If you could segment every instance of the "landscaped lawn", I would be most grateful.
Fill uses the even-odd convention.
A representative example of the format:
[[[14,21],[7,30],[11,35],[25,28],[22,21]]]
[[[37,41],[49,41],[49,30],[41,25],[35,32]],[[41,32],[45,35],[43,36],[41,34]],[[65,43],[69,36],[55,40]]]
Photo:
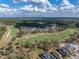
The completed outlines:
[[[74,33],[75,31],[75,29],[66,29],[65,31],[55,34],[49,34],[51,33],[47,34],[37,35],[37,36],[26,38],[28,39],[24,38],[26,39],[20,39],[18,42],[23,45],[27,45],[26,44],[28,45],[35,42],[35,41],[39,41],[37,42],[41,41],[45,41],[58,40],[62,41],[63,40],[68,37],[69,37],[69,35]]]

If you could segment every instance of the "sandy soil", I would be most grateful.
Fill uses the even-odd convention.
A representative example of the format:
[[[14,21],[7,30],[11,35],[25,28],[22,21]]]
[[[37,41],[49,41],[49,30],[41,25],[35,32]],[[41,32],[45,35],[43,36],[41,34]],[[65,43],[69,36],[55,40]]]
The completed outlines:
[[[11,34],[10,36],[11,32],[12,31],[8,28],[10,27],[7,27],[7,30],[3,35],[0,41],[0,48],[2,48],[3,47],[11,41]]]

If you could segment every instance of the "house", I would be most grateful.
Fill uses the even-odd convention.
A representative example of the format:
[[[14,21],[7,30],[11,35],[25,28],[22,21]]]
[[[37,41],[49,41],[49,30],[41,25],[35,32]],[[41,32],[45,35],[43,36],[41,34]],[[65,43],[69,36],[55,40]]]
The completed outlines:
[[[69,51],[67,47],[63,47],[55,50],[60,53],[62,56],[63,57],[65,57]]]
[[[56,51],[52,51],[54,52],[51,52],[51,56],[52,55],[57,59],[62,59],[62,55]]]
[[[47,52],[45,52],[39,55],[41,58],[42,59],[56,59],[56,57],[55,57],[49,53]]]

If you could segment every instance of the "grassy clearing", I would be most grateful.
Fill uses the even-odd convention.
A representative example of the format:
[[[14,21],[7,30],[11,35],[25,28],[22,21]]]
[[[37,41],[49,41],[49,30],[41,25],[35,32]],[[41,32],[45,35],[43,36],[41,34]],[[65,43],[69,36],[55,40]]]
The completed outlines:
[[[11,26],[9,27],[11,31],[11,34],[14,38],[17,34],[17,28],[13,27],[15,26]]]
[[[27,38],[23,39],[20,39],[18,42],[23,45],[28,45],[34,43],[36,40],[37,42],[44,41],[49,41],[47,42],[54,40],[60,40],[61,41],[68,37],[69,37],[69,35],[74,33],[75,31],[75,29],[68,29],[64,31],[56,34],[46,34],[42,35],[44,34],[32,37],[25,39]]]

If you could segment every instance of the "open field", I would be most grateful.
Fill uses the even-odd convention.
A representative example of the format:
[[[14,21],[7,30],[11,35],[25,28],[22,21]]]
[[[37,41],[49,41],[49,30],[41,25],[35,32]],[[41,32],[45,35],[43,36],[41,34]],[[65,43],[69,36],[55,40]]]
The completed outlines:
[[[38,42],[42,41],[40,42],[46,41],[51,42],[49,41],[59,40],[57,41],[62,41],[67,38],[69,37],[69,35],[74,33],[75,31],[75,29],[66,29],[65,31],[53,34],[49,33],[45,34],[47,33],[42,34],[44,33],[38,34],[37,34],[30,36],[31,35],[27,36],[26,37],[26,38],[21,39],[20,38],[18,42],[23,45],[30,44],[31,44],[37,41]]]
[[[9,26],[9,28],[11,31],[11,35],[14,37],[16,37],[17,33],[17,28],[16,28],[13,26]]]

